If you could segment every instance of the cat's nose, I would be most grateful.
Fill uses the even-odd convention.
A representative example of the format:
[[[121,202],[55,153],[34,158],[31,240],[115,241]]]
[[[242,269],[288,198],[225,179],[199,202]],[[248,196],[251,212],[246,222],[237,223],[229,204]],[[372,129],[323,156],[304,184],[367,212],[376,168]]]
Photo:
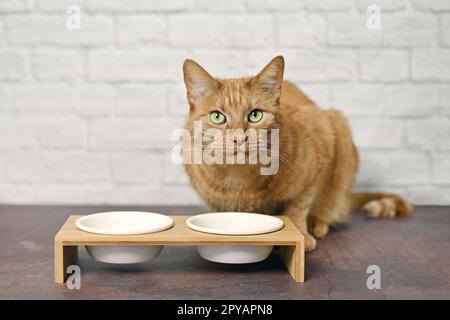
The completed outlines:
[[[248,136],[244,134],[245,135],[235,135],[233,138],[233,142],[239,146],[246,142],[248,140]]]

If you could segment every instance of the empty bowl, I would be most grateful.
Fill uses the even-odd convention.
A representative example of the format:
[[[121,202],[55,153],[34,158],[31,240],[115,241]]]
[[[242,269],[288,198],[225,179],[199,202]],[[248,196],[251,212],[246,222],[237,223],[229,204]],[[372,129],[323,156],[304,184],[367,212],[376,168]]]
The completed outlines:
[[[276,217],[261,214],[238,212],[219,212],[217,213],[210,213],[197,215],[189,218],[186,222],[188,227],[194,230],[207,233],[226,235],[253,235],[273,232],[283,228],[284,224],[282,220]],[[273,246],[217,246],[196,246],[201,257],[207,260],[215,262],[234,264],[252,263],[261,261],[266,259],[272,251]]]
[[[75,223],[76,227],[84,231],[92,233],[108,235],[134,235],[152,233],[165,230],[173,226],[173,221],[170,217],[157,213],[134,211],[115,211],[113,212],[107,212],[92,214],[78,218]],[[155,258],[160,254],[163,246],[85,246],[87,251],[92,258],[101,262],[119,264],[128,264],[145,262]]]

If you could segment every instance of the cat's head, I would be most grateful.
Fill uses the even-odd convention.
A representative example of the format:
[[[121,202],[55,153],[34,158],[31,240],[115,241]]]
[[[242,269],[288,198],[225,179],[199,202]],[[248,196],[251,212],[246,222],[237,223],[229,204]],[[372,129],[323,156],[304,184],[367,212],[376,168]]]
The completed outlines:
[[[276,129],[281,127],[282,118],[279,104],[284,71],[284,60],[283,56],[277,56],[259,72],[256,76],[236,79],[220,79],[212,77],[207,71],[194,61],[189,59],[185,60],[183,67],[184,79],[187,90],[187,96],[190,109],[188,127],[192,126],[194,122],[201,122],[204,131],[211,128],[222,130],[226,136],[225,131],[232,128],[236,133],[229,139],[237,146],[248,140],[240,132],[250,129]]]

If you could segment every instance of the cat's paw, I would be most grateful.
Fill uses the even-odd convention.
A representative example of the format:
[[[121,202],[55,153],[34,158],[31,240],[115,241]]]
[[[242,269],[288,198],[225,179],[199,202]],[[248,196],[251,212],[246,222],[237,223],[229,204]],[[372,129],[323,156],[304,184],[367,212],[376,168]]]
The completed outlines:
[[[305,219],[294,219],[293,221],[298,229],[304,236],[304,240],[305,252],[309,252],[314,250],[316,247],[316,240],[308,231],[308,227],[307,223]]]
[[[304,234],[305,248],[305,252],[310,252],[314,250],[315,250],[316,246],[316,240],[313,236],[308,233],[306,233]]]
[[[394,218],[400,216],[407,216],[411,214],[412,208],[411,204],[405,200],[399,197],[388,197],[370,201],[364,205],[362,209],[369,217],[374,218]]]
[[[312,230],[312,234],[317,238],[322,238],[326,236],[328,234],[329,228],[328,224],[323,221],[319,219],[315,218],[313,222]]]

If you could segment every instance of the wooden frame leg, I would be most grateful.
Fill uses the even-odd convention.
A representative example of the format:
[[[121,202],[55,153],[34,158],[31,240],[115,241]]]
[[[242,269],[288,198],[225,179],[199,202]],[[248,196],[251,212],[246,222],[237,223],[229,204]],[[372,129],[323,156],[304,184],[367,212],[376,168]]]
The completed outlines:
[[[294,246],[280,246],[280,256],[290,273],[293,278],[296,282],[304,282],[304,241],[300,241]]]
[[[64,246],[60,241],[55,241],[55,259],[54,263],[55,273],[55,282],[59,284],[63,284],[67,277],[66,271],[68,266],[76,263],[77,258],[78,254],[78,246]]]

